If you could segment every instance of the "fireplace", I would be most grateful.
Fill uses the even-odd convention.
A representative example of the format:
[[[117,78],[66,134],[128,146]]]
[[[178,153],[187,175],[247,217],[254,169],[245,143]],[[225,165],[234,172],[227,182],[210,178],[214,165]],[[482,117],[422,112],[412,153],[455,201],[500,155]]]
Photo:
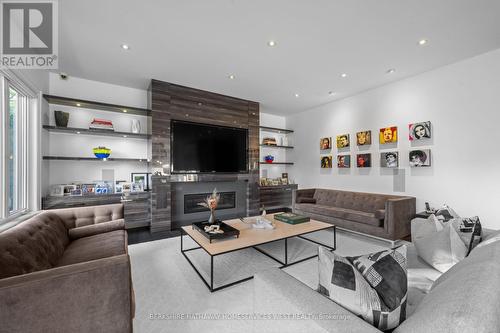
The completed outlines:
[[[215,187],[220,195],[220,199],[218,207],[215,213],[215,217],[222,220],[243,217],[247,215],[247,202],[248,182],[244,180],[235,180],[231,181],[186,181],[172,182],[172,194],[171,198],[172,212],[172,219],[171,230],[177,229],[182,226],[189,225],[195,222],[207,221],[209,217],[209,211],[207,208],[197,205],[212,193]]]
[[[188,194],[184,195],[184,214],[189,214],[201,212],[209,212],[208,208],[199,205],[199,203],[205,201],[206,197],[211,195],[211,193],[200,193],[196,194]],[[232,192],[218,192],[220,198],[218,206],[216,211],[227,209],[236,208],[236,192]]]

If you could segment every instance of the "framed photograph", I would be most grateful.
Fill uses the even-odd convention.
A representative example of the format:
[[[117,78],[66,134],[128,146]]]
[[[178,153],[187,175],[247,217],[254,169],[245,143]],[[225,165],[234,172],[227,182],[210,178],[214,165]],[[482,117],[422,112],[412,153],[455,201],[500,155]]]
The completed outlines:
[[[132,183],[126,182],[124,182],[120,184],[122,187],[122,193],[130,193],[132,189]]]
[[[331,149],[331,137],[325,137],[320,139],[320,150],[326,150]]]
[[[369,153],[365,154],[357,154],[356,160],[358,169],[359,168],[364,168],[371,167],[371,154]]]
[[[337,158],[337,167],[340,168],[350,168],[350,155],[338,155]]]
[[[417,123],[409,124],[409,140],[411,141],[425,139],[431,138],[431,124],[430,120],[425,122],[421,122]]]
[[[349,134],[341,134],[343,135],[338,135],[336,138],[336,142],[337,148],[346,148],[350,146],[350,141]]]
[[[328,155],[326,156],[322,156],[321,159],[321,168],[332,168],[332,155]]]
[[[399,165],[399,158],[398,153],[397,151],[394,151],[390,152],[384,152],[380,154],[380,166],[386,168],[397,168]]]
[[[411,167],[426,167],[431,166],[431,150],[429,149],[420,149],[418,150],[413,150],[409,152],[409,163]]]
[[[380,144],[396,143],[397,141],[398,131],[397,126],[393,126],[391,127],[381,128],[379,134],[379,140]]]
[[[148,187],[147,186],[148,177],[147,173],[131,173],[131,182],[134,183],[142,183],[144,188]]]
[[[371,144],[371,132],[369,129],[368,131],[364,131],[358,132],[356,134],[357,144],[358,146],[369,145]]]

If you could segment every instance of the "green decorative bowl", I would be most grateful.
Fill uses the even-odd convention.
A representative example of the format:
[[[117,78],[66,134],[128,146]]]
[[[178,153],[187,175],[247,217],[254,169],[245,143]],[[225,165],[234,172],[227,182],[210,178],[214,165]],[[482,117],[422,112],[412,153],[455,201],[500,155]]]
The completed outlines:
[[[111,149],[104,147],[96,147],[98,148],[93,148],[93,152],[96,157],[100,159],[104,159],[108,158],[111,152]]]

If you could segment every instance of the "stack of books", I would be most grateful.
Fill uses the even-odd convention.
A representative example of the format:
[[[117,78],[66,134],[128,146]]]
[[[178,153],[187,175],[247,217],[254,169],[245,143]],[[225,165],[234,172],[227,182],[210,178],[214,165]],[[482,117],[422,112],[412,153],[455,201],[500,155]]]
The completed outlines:
[[[281,213],[279,214],[275,214],[274,217],[276,220],[290,224],[298,224],[308,222],[310,221],[310,218],[306,216],[299,215],[294,213]]]
[[[263,139],[263,143],[261,144],[266,145],[275,146],[277,145],[276,138],[270,137],[264,137]]]
[[[103,119],[94,118],[89,127],[89,129],[93,129],[106,130],[114,131],[114,127],[113,126],[112,121],[107,120]]]

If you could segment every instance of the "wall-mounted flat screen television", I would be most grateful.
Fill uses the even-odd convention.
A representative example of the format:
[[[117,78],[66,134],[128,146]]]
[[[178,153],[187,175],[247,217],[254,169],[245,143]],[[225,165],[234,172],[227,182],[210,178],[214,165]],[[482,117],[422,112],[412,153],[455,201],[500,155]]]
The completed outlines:
[[[248,172],[248,129],[217,126],[187,122],[179,121],[172,121],[171,126],[171,169],[172,173],[244,173]]]

